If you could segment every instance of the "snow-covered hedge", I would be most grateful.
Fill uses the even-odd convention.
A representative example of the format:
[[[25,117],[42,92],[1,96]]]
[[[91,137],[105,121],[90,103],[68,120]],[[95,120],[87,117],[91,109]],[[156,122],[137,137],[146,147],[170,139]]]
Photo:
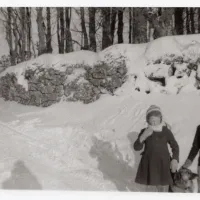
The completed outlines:
[[[0,74],[0,96],[7,100],[16,101],[22,104],[46,107],[62,100],[67,101],[80,101],[84,103],[90,103],[98,99],[102,93],[112,93],[125,82],[127,70],[123,59],[113,61],[112,65],[108,62],[104,62],[100,60],[96,53],[84,51],[62,55],[58,55],[58,57],[53,55],[43,55],[34,60],[9,68],[7,70]]]
[[[135,90],[142,91],[148,93],[152,93],[156,92],[168,94],[176,94],[195,91],[199,93],[198,91],[200,88],[200,75],[199,71],[200,61],[200,34],[193,34],[195,35],[177,36],[169,36],[157,39],[146,45],[145,50],[144,56],[145,61],[140,72],[135,73],[136,78],[134,86]]]
[[[101,94],[107,93],[112,95],[116,92],[124,91],[129,93],[133,90],[148,93],[153,93],[176,94],[188,92],[197,92],[200,88],[200,34],[180,36],[169,36],[157,39],[147,44],[119,44],[111,46],[98,53],[87,51],[82,51],[74,52],[62,55],[47,54],[30,61],[25,62],[15,66],[7,68],[4,72],[0,73],[0,96],[7,100],[11,100],[19,102],[23,104],[41,106],[48,106],[53,104],[62,100],[67,101],[80,101],[86,103],[92,102],[100,98]]]

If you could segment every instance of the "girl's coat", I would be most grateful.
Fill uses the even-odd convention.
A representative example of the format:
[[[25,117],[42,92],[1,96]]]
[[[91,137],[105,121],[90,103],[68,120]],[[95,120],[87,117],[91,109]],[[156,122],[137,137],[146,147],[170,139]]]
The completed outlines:
[[[179,161],[179,147],[171,131],[165,126],[163,126],[162,130],[158,132],[159,131],[154,131],[151,136],[149,136],[142,144],[139,140],[141,136],[145,129],[142,130],[138,137],[138,138],[134,144],[134,148],[137,152],[138,151],[142,150],[145,146],[142,156],[138,169],[136,176],[135,182],[140,184],[149,185],[170,185],[173,183],[170,170],[170,165],[171,159],[167,144],[169,144],[172,150],[172,159],[177,159],[175,160]]]

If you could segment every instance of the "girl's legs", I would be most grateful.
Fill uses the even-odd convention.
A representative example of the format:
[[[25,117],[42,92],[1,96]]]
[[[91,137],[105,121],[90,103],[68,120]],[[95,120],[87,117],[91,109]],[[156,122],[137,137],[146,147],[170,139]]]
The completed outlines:
[[[146,188],[146,192],[158,192],[158,187],[157,186],[147,185]]]
[[[157,187],[158,192],[163,192],[168,193],[169,191],[169,185],[164,185],[166,186],[160,185],[158,186]]]

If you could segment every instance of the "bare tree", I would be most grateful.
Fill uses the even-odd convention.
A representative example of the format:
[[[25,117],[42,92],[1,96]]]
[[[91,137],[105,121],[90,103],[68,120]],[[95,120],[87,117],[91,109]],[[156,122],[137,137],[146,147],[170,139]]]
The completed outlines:
[[[118,38],[118,43],[123,43],[123,25],[124,27],[123,20],[123,8],[118,8],[118,32],[117,30]]]
[[[19,33],[17,22],[16,12],[15,15],[12,13],[13,21],[13,33],[15,40],[14,42],[15,46],[14,53],[15,51],[15,63],[18,63],[18,58],[16,57],[19,57],[21,46],[20,40],[18,35]]]
[[[64,23],[65,25],[64,20],[64,8],[62,7],[59,8],[60,20],[60,40],[59,53],[63,54],[64,52],[65,37],[65,27]]]
[[[96,8],[94,7],[90,7],[88,8],[89,14],[89,30],[90,46],[90,50],[94,51],[95,53],[96,51],[96,38],[95,33],[96,35],[95,25],[96,27],[95,18]]]
[[[46,10],[47,25],[46,42],[46,52],[48,53],[52,53],[53,49],[52,50],[51,40],[52,36],[51,35],[51,11],[50,7],[47,7]]]
[[[176,8],[174,9],[175,21],[175,31],[177,35],[182,35],[183,33],[183,12],[184,8]]]
[[[158,16],[162,16],[162,12],[163,14],[162,9],[162,8],[158,8]]]
[[[60,52],[60,42],[61,44],[60,35],[60,12],[59,8],[56,9],[57,13],[57,18],[56,16],[57,24],[57,36],[58,44],[59,54]]]
[[[132,8],[129,8],[129,43],[132,43]]]
[[[159,21],[158,20],[157,12],[147,8],[143,13],[144,16],[146,20],[146,26],[147,24],[146,29],[147,41],[151,41],[159,37],[160,37]]]
[[[142,43],[147,42],[147,20],[144,14],[146,12],[145,8],[132,8],[132,39],[132,43]]]
[[[161,15],[158,15],[159,26],[161,34],[159,35],[164,36],[173,35],[174,28],[173,25],[173,20],[174,8],[162,8],[161,11]]]
[[[27,51],[28,55],[26,55],[28,60],[29,59],[31,58],[31,43],[32,39],[31,28],[32,25],[31,20],[31,8],[28,8],[27,6],[26,11],[26,20],[27,30],[26,28],[27,32]]]
[[[198,33],[200,33],[200,8],[198,8]]]
[[[103,32],[102,41],[102,49],[104,49],[111,45],[112,45],[111,35],[110,26],[110,14],[111,16],[110,8],[108,7],[103,7],[105,8],[101,8],[103,20],[102,25]]]
[[[65,51],[66,53],[74,51],[73,50],[72,37],[70,29],[71,17],[71,8],[67,7],[69,8],[65,8],[65,23],[66,25],[65,30],[66,40]]]
[[[195,32],[195,27],[194,22],[195,24],[194,19],[194,8],[190,8],[190,14],[191,28],[191,33],[194,34]]]
[[[81,20],[81,24],[83,39],[84,42],[83,47],[86,51],[87,50],[89,49],[89,45],[87,33],[85,23],[85,16],[84,7],[82,7],[80,8]]]
[[[38,31],[39,42],[38,45],[38,55],[40,55],[46,53],[46,46],[45,37],[46,39],[45,32],[45,28],[44,21],[42,13],[43,9],[42,7],[38,7],[37,9],[36,7],[37,14],[36,23],[37,21]]]
[[[7,9],[7,15],[6,30],[6,39],[9,47],[10,53],[10,58],[11,66],[15,65],[16,64],[15,61],[15,54],[13,48],[13,44],[12,29],[12,9],[13,8],[9,7]]]
[[[112,45],[114,41],[115,26],[116,22],[117,10],[119,8],[113,7],[111,9],[112,13],[111,14],[111,35]]]
[[[21,7],[19,8],[20,14],[20,34],[21,46],[21,50],[20,54],[21,58],[21,61],[25,61],[25,57],[26,45],[26,38],[27,40],[26,35],[26,12],[25,7]]]
[[[190,34],[191,33],[190,28],[190,19],[189,8],[185,8],[186,10],[186,30],[187,34]]]

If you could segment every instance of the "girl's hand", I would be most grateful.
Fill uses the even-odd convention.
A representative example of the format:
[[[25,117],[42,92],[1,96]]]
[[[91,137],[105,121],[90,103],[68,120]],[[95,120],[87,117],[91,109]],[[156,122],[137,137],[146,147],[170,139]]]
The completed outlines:
[[[172,159],[170,168],[171,168],[172,173],[175,173],[177,171],[178,165],[178,161],[176,159]]]
[[[145,141],[148,137],[152,135],[153,131],[154,130],[150,127],[148,127],[148,129],[147,127],[143,133],[140,138],[140,142],[141,142]]]

